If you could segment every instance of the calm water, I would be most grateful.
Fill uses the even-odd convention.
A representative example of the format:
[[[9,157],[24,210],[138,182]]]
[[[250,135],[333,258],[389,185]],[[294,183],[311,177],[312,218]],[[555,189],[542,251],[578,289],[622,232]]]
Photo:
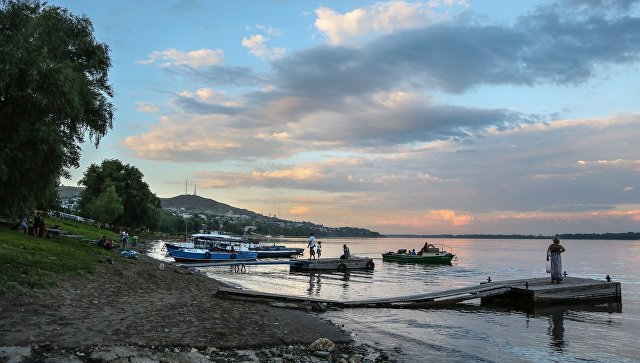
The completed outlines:
[[[328,312],[321,315],[351,331],[357,341],[378,346],[392,353],[393,358],[406,362],[453,362],[468,361],[491,362],[540,362],[544,361],[581,362],[640,362],[640,347],[636,342],[640,328],[640,241],[601,241],[567,240],[561,242],[567,250],[563,255],[563,268],[571,276],[603,279],[608,274],[622,284],[623,305],[606,304],[576,308],[558,307],[539,309],[532,313],[484,308],[475,301],[450,309],[348,309]],[[387,238],[383,239],[322,239],[324,257],[338,257],[341,253],[342,245],[346,240],[353,255],[375,258],[375,271],[355,271],[343,273],[290,273],[287,266],[249,266],[246,274],[235,274],[227,267],[203,268],[209,276],[230,284],[253,290],[345,300],[413,294],[476,285],[490,276],[492,280],[501,280],[545,276],[545,253],[550,240],[514,240],[444,239],[438,242],[450,246],[459,259],[453,265],[438,266],[403,264],[382,261],[380,253],[403,248],[420,250],[426,239]],[[306,240],[288,240],[286,245],[306,248]]]

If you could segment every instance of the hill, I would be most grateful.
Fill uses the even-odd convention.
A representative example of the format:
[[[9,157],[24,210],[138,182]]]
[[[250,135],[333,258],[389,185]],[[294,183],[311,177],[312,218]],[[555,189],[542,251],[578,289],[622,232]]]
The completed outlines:
[[[76,197],[78,197],[80,194],[84,189],[84,187],[64,186],[59,186],[58,189],[59,194],[61,199],[68,199]]]
[[[227,214],[244,215],[252,217],[263,217],[263,216],[251,211],[234,207],[214,200],[195,195],[181,195],[170,198],[160,198],[162,207],[163,209],[184,210],[192,214],[203,213],[207,213],[219,215]]]
[[[232,223],[241,230],[250,227],[256,234],[265,235],[307,236],[311,231],[320,237],[382,237],[380,233],[361,228],[349,227],[328,227],[308,222],[289,221],[275,217],[267,216],[245,209],[238,208],[210,199],[195,195],[181,195],[171,198],[161,198],[161,207],[175,215],[182,215],[205,216],[208,221],[215,221],[218,226],[226,226],[225,230],[229,231]]]

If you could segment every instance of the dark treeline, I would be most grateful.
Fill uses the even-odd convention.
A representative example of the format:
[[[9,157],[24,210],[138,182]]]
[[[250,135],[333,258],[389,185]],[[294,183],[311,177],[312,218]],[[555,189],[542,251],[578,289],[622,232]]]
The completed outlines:
[[[550,239],[554,237],[562,239],[604,240],[640,240],[640,232],[627,232],[625,233],[606,233],[602,234],[594,233],[577,233],[548,235],[527,235],[513,234],[509,235],[501,234],[463,234],[459,235],[447,234],[423,235],[397,234],[389,235],[386,237],[409,238],[456,238],[479,239]]]

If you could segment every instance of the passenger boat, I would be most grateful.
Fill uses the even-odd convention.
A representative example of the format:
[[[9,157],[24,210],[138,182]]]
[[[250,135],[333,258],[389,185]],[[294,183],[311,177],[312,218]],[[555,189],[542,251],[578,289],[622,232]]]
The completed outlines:
[[[249,261],[257,259],[257,252],[253,251],[234,251],[230,252],[210,251],[207,249],[200,249],[180,248],[180,249],[169,251],[168,255],[174,258],[175,262],[183,262],[187,263],[192,262],[194,263],[199,262],[218,262],[241,261]]]
[[[439,248],[432,244],[427,244],[421,252],[414,255],[403,249],[399,250],[396,252],[386,252],[382,254],[383,261],[385,261],[431,264],[450,264],[453,259],[457,260],[457,257],[453,254],[448,246],[438,244]]]

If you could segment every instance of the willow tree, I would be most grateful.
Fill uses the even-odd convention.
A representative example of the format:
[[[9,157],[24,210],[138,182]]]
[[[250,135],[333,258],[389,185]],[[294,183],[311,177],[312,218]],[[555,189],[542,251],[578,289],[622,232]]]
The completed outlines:
[[[92,23],[87,17],[73,15],[67,9],[47,5],[31,0],[0,0],[0,215],[13,216],[23,213],[35,207],[43,207],[51,190],[57,186],[61,177],[68,177],[70,168],[78,168],[81,151],[80,145],[88,138],[97,146],[100,140],[112,126],[113,107],[109,100],[114,94],[108,80],[108,71],[111,65],[108,46],[95,40]]]

